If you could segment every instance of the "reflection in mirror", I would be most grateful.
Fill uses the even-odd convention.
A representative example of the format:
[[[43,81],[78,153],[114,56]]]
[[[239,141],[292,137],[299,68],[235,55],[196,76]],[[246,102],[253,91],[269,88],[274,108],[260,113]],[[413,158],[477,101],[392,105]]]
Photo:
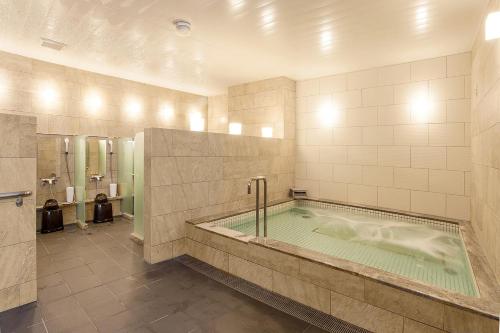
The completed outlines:
[[[61,146],[61,137],[57,136],[45,135],[39,135],[37,142],[38,147],[37,166],[37,178],[40,179],[49,178],[53,176],[57,177],[61,177],[61,155],[59,150]]]
[[[107,140],[93,137],[88,137],[86,143],[86,176],[89,177],[93,176],[104,177],[106,174],[106,144]]]

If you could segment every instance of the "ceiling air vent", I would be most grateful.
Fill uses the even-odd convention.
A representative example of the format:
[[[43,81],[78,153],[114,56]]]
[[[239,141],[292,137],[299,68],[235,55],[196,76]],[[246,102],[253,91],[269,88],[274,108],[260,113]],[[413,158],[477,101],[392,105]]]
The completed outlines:
[[[43,38],[42,36],[41,41],[42,41],[41,46],[49,48],[55,50],[59,51],[66,47],[67,45],[61,42],[60,42],[46,38]]]

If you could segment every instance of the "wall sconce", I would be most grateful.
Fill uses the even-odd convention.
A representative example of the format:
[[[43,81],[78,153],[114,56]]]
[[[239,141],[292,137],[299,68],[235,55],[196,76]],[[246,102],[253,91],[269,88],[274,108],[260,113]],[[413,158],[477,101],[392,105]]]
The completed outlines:
[[[173,118],[174,114],[174,110],[171,104],[165,104],[163,105],[162,105],[159,112],[161,117],[164,121],[168,121]]]
[[[410,102],[410,107],[411,117],[414,122],[425,123],[429,121],[433,108],[433,104],[427,96],[417,96]]]
[[[88,92],[85,98],[85,104],[87,111],[93,114],[94,114],[102,108],[103,102],[101,96],[95,91],[90,91],[92,92]]]
[[[500,38],[500,12],[499,11],[495,12],[489,13],[486,19],[485,24],[485,40],[487,41]]]
[[[229,134],[236,135],[241,135],[242,131],[242,125],[241,123],[231,122],[233,123],[229,123]]]
[[[193,131],[204,131],[205,121],[204,119],[199,112],[194,112],[189,115],[190,126],[190,130]]]
[[[142,108],[142,106],[140,102],[136,99],[130,98],[126,104],[126,111],[129,117],[133,119],[134,119],[138,118],[141,112]]]
[[[55,105],[58,101],[59,97],[59,93],[56,88],[52,85],[47,83],[47,84],[43,85],[39,91],[39,97],[42,103],[47,107],[51,107]]]
[[[273,128],[271,127],[262,127],[261,130],[261,136],[265,138],[272,138],[273,134]]]
[[[331,127],[337,124],[338,124],[340,116],[338,107],[332,102],[330,101],[324,101],[320,106],[317,114],[319,123],[322,127]]]

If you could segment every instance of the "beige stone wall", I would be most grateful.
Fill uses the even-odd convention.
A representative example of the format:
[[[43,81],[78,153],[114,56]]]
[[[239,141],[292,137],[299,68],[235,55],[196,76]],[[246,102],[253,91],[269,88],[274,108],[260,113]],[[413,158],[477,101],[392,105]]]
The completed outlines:
[[[228,133],[228,95],[219,95],[215,96],[208,97],[208,118],[207,122],[208,126],[208,132],[221,133]]]
[[[44,134],[76,135],[81,134],[109,137],[129,137],[147,127],[190,129],[190,114],[198,115],[206,121],[207,115],[207,98],[201,96],[102,75],[40,61],[3,52],[0,52],[0,113],[10,113],[37,117],[37,132]],[[100,106],[95,101],[89,103],[89,96],[97,96],[101,99]]]
[[[295,139],[295,81],[282,77],[269,79],[233,86],[228,88],[228,121],[242,123],[242,134],[252,136],[261,136],[261,127],[272,127],[273,131],[273,137],[278,138]]]
[[[33,195],[24,199],[24,206],[16,207],[15,199],[0,200],[0,265],[1,269],[0,284],[0,312],[17,306],[35,301],[37,297],[36,276],[36,241],[35,218],[36,178],[36,119],[32,117],[0,114],[0,141],[3,145],[0,149],[0,192],[32,191]]]
[[[268,179],[269,200],[275,200],[287,197],[289,188],[294,184],[294,146],[292,140],[288,140],[209,133],[192,132],[160,129],[146,129],[145,134],[144,249],[146,261],[153,263],[165,260],[184,253],[185,221],[193,218],[231,211],[255,205],[255,194],[247,195],[247,182],[251,176],[266,175]]]
[[[297,153],[296,186],[306,188],[311,196],[316,197],[465,220],[470,219],[470,83],[471,57],[470,52],[442,57],[297,82]]]
[[[500,283],[500,103],[498,98],[500,91],[500,65],[498,61],[498,55],[500,51],[500,40],[486,42],[483,37],[484,25],[479,31],[472,53],[473,60],[472,67],[472,128],[471,132],[472,140],[472,184],[471,193],[472,215],[472,224],[481,244],[494,271],[498,282]],[[500,0],[491,0],[487,12],[500,11]]]

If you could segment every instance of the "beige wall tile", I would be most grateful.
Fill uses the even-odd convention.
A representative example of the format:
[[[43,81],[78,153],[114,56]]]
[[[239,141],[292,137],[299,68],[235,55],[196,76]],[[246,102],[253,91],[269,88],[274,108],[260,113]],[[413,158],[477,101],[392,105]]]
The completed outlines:
[[[362,127],[353,127],[349,128],[334,128],[334,139],[333,143],[336,145],[361,145],[363,141],[362,136],[363,138],[362,131]]]
[[[421,168],[442,169],[446,169],[446,147],[412,147],[411,152],[411,164],[412,168]]]
[[[348,201],[350,202],[368,205],[375,206],[377,205],[377,187],[375,186],[358,185],[354,184],[348,184]]]
[[[444,329],[448,332],[454,333],[471,332],[484,333],[491,332],[495,332],[498,328],[499,323],[498,320],[495,320],[463,310],[450,306],[446,305],[444,315]]]
[[[379,206],[393,209],[403,211],[410,211],[410,190],[381,187],[378,187],[378,204]]]
[[[471,151],[470,147],[447,147],[447,170],[471,171]]]
[[[429,124],[429,144],[439,146],[465,146],[465,131],[463,123],[455,123],[453,124]]]
[[[437,328],[443,328],[444,306],[442,303],[403,291],[399,289],[393,288],[374,281],[366,280],[365,285],[365,301],[378,307],[424,323]]]
[[[394,132],[392,126],[372,126],[368,127],[363,127],[363,145],[390,145],[394,144]]]
[[[406,125],[394,126],[394,144],[399,145],[427,145],[429,138],[429,125],[425,124],[419,125]]]
[[[324,198],[324,199],[340,201],[347,202],[348,198],[347,197],[347,184],[343,183],[331,182],[319,182],[319,194],[320,198]]]
[[[431,59],[418,61],[411,63],[411,77],[413,81],[418,81],[434,79],[445,78],[446,76],[446,57],[442,57]]]
[[[400,64],[391,66],[383,67],[379,69],[379,76],[378,85],[391,85],[408,82],[411,80],[411,64]]]
[[[383,87],[368,88],[362,90],[363,106],[372,106],[387,105],[394,104],[394,88],[391,86],[385,86]]]
[[[451,195],[447,195],[446,200],[446,216],[450,218],[469,221],[470,217],[470,198],[465,196]]]
[[[447,76],[449,77],[465,75],[471,75],[471,52],[466,52],[468,53],[464,53],[453,55],[447,56]]]
[[[340,165],[335,164],[333,171],[333,181],[341,183],[362,184],[362,166],[356,165]]]
[[[367,185],[391,187],[394,183],[394,177],[393,168],[391,167],[367,166],[363,166],[363,184]]]
[[[411,151],[409,146],[378,146],[378,164],[382,166],[403,167],[410,167],[411,163]]]
[[[356,89],[360,89],[369,87],[373,87],[377,86],[378,82],[378,73],[376,69],[371,69],[373,70],[368,70],[350,73],[347,74],[348,86],[348,90]]]
[[[457,99],[461,99],[466,97],[465,92],[465,80],[463,76],[456,77],[436,80],[431,80],[429,83],[429,94],[431,99],[436,100]]]
[[[325,313],[330,313],[330,291],[326,289],[279,272],[273,271],[273,291],[279,294],[290,298]]]
[[[319,164],[313,163],[307,165],[307,175],[308,179],[314,180],[318,180],[331,181],[333,177],[333,165],[331,164]]]
[[[446,212],[446,194],[427,192],[415,191],[411,191],[411,210],[414,212],[438,216],[445,216]]]
[[[347,147],[341,146],[323,146],[325,147],[320,147],[320,162],[323,163],[331,163],[340,164],[347,163]]]
[[[348,150],[348,164],[371,165],[377,165],[378,157],[378,151],[376,146],[352,146],[347,148]]]
[[[232,255],[229,255],[228,268],[229,266],[229,273],[249,281],[269,290],[272,290],[273,276],[272,270]]]
[[[403,332],[403,317],[401,316],[361,301],[333,292],[331,294],[331,304],[334,305],[331,309],[331,315],[371,331],[377,332],[398,333]]]
[[[429,190],[432,192],[436,192],[450,194],[460,195],[464,195],[464,183],[465,177],[464,172],[459,171],[437,170],[429,170]]]
[[[345,75],[333,75],[335,76],[330,76],[324,77],[319,79],[319,93],[322,94],[326,94],[334,92],[343,91],[347,90],[347,76]]]

